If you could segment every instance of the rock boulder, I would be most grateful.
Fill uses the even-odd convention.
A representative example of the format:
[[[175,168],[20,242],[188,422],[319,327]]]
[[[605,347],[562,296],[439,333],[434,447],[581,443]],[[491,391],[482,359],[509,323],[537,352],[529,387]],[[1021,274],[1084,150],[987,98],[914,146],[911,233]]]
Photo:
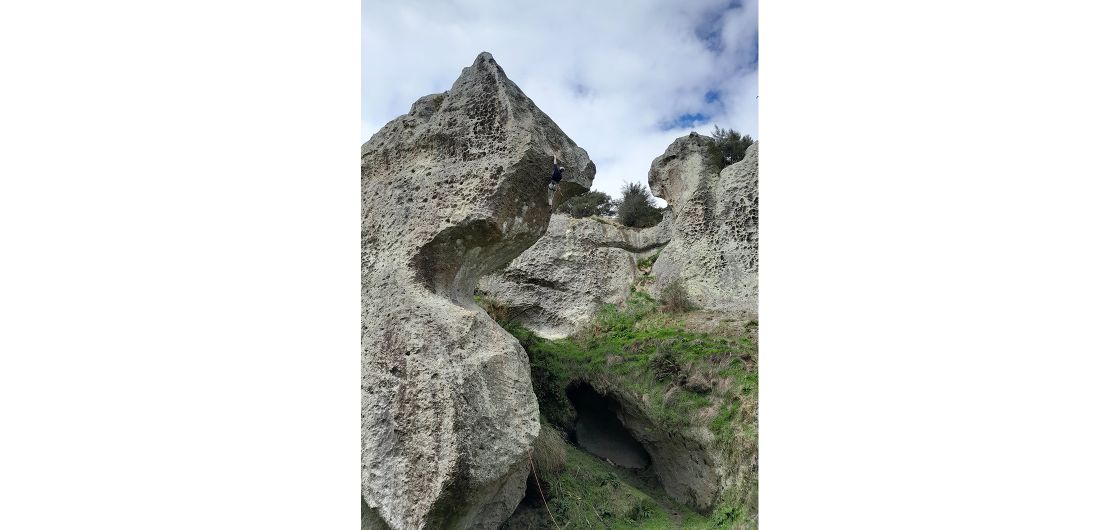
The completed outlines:
[[[409,113],[389,122],[362,147],[362,474],[363,526],[373,528],[494,528],[511,514],[524,493],[529,449],[539,431],[537,404],[531,385],[527,357],[520,345],[472,301],[478,278],[506,265],[545,233],[549,220],[546,190],[554,153],[568,168],[560,191],[573,195],[589,189],[596,169],[588,156],[508,78],[489,53],[481,53],[447,92],[426,96],[416,102]]]
[[[647,178],[653,194],[666,200],[673,213],[671,242],[660,253],[652,272],[657,279],[650,291],[657,297],[668,282],[679,279],[688,291],[691,302],[704,309],[748,313],[758,315],[758,142],[748,148],[745,158],[719,171],[707,148],[714,139],[693,133],[675,140],[664,153],[653,161]]]
[[[636,264],[669,242],[670,222],[640,230],[621,226],[611,221],[595,217],[575,218],[565,215],[553,214],[546,234],[502,271],[484,277],[479,284],[479,292],[507,307],[517,322],[544,338],[555,339],[567,336],[593,319],[602,303],[623,303],[638,273]]]

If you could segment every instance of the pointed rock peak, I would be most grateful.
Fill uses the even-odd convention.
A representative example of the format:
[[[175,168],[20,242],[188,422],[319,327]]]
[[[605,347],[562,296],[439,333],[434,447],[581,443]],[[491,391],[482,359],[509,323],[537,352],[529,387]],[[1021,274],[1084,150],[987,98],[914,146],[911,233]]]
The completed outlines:
[[[483,51],[476,58],[472,65],[463,69],[462,75],[465,76],[473,72],[494,72],[498,74],[503,78],[508,79],[504,71],[489,52]]]

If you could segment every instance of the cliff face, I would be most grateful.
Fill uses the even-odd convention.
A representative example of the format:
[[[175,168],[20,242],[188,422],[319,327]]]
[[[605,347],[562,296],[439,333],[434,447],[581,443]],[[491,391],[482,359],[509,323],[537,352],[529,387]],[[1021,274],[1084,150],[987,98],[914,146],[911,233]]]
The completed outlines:
[[[666,151],[651,164],[648,181],[653,194],[666,200],[673,211],[671,242],[661,252],[652,271],[657,280],[651,290],[656,296],[671,280],[680,279],[695,305],[710,310],[743,312],[758,315],[758,143],[749,147],[743,160],[717,171],[707,153],[711,138],[693,133],[673,142]]]
[[[567,336],[593,319],[599,307],[606,303],[619,304],[625,300],[638,274],[637,265],[640,260],[651,255],[668,242],[669,223],[642,230],[627,228],[598,218],[573,218],[566,215],[554,214],[546,234],[502,271],[486,276],[480,281],[479,290],[484,295],[507,307],[514,319],[541,337],[553,339]]]
[[[447,92],[421,97],[408,113],[387,124],[362,147],[362,471],[363,526],[395,528],[494,528],[509,516],[524,493],[529,448],[538,434],[539,420],[525,352],[519,344],[472,301],[478,278],[505,266],[544,234],[550,221],[546,187],[554,153],[568,167],[560,192],[571,196],[589,189],[596,169],[586,154],[507,77],[489,53],[482,53]]]

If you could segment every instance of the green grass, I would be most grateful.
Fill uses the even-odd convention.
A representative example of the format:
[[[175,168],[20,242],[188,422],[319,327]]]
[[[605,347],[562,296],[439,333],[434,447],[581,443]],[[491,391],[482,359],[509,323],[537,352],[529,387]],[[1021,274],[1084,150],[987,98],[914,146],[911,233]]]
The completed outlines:
[[[621,479],[608,464],[572,446],[567,444],[566,466],[562,471],[541,473],[540,478],[549,484],[549,506],[560,527],[577,528],[644,529],[676,528],[671,515],[657,500]],[[680,513],[688,512],[687,508],[673,506]]]
[[[623,480],[613,467],[565,442],[564,468],[548,470],[538,469],[538,478],[544,485],[548,507],[560,528],[615,529],[727,529],[758,528],[749,513],[757,511],[757,504],[744,504],[740,495],[725,495],[723,501],[706,517],[662,495],[655,497]],[[509,529],[525,527],[540,528],[554,528],[542,505],[529,518],[512,519],[501,528]],[[541,495],[536,489],[530,488],[528,495]],[[533,521],[532,525],[525,525],[527,520]]]

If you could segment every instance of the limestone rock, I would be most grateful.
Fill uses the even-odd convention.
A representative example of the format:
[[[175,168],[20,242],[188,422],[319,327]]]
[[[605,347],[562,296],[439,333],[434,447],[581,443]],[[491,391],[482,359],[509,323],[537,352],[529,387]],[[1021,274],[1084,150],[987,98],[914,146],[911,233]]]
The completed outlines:
[[[547,185],[554,153],[567,168],[561,191],[577,194],[589,189],[596,169],[588,156],[508,78],[489,53],[481,53],[447,92],[422,97],[407,114],[388,123],[362,147],[362,476],[363,522],[395,529],[494,528],[510,514],[524,493],[529,449],[539,431],[537,403],[532,390],[527,357],[520,345],[472,301],[478,277],[503,267],[543,235],[548,225]]]
[[[602,304],[624,302],[637,275],[637,262],[653,253],[668,242],[670,222],[642,230],[620,226],[610,221],[594,217],[574,218],[565,215],[553,214],[546,234],[502,271],[483,277],[479,284],[479,292],[509,308],[517,321],[538,335],[550,339],[565,337],[592,320]]]
[[[673,212],[671,241],[661,252],[652,271],[657,280],[651,290],[656,297],[668,282],[679,278],[688,291],[691,302],[704,309],[749,313],[758,316],[758,142],[749,147],[744,159],[717,172],[708,157],[707,148],[712,138],[693,133],[673,142],[663,155],[653,161],[647,178],[653,194],[666,200]]]

